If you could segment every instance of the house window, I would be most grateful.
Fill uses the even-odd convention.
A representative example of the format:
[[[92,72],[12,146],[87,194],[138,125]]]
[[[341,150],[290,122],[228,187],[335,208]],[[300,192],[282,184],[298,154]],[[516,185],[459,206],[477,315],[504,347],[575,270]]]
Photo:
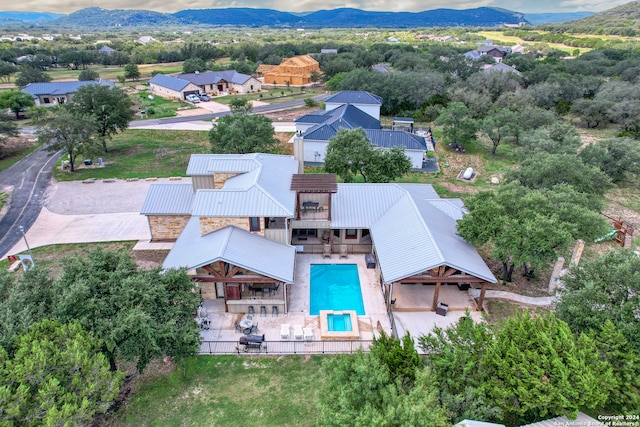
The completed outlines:
[[[260,218],[258,217],[251,217],[249,218],[250,226],[250,231],[255,232],[261,231],[260,230]]]
[[[250,90],[253,90],[254,88],[254,86],[252,85],[250,85]]]
[[[43,99],[43,103],[48,104],[50,103],[50,99],[48,97],[44,97]]]
[[[340,238],[340,236],[341,230],[339,229],[334,229],[333,233],[336,238]]]
[[[348,239],[357,239],[358,230],[356,229],[347,229],[346,232],[345,238]]]
[[[368,229],[363,229],[361,232],[361,237],[364,238],[370,235],[370,230]]]

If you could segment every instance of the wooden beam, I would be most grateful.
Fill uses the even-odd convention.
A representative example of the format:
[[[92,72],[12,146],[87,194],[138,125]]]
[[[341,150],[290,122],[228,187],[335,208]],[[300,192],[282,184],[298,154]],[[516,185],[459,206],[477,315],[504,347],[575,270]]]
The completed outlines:
[[[449,268],[443,275],[443,277],[448,277],[452,275],[458,271],[460,270],[453,268]]]
[[[197,281],[204,282],[210,282],[233,283],[276,283],[281,282],[281,280],[265,277],[238,276],[232,277],[223,277],[217,278],[209,276],[193,276],[192,279]]]
[[[436,283],[440,282],[449,283],[459,283],[463,282],[474,283],[481,283],[486,280],[474,276],[466,275],[452,275],[447,277],[443,281],[443,277],[434,276],[426,275],[420,275],[418,276],[412,276],[401,279],[396,282],[403,283]]]
[[[226,277],[232,277],[237,273],[238,273],[241,268],[241,267],[236,266],[228,272],[225,276]]]
[[[483,304],[486,288],[488,284],[487,282],[482,282],[482,285],[480,294],[478,302],[477,311],[483,311]]]
[[[437,281],[439,282],[436,282],[436,286],[434,291],[434,295],[432,303],[432,311],[436,311],[437,307],[437,304],[439,300],[439,293],[441,285],[441,281]],[[443,265],[438,268],[438,279],[442,280],[441,279],[445,271],[445,266]]]

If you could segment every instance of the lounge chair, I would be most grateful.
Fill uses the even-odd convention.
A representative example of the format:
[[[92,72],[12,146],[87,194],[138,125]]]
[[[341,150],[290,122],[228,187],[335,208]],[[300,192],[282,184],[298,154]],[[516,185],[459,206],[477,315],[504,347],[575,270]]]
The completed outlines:
[[[339,248],[339,258],[347,258],[347,245],[340,245]]]
[[[293,326],[294,330],[294,339],[298,340],[302,340],[304,336],[303,329],[301,325],[295,325]]]
[[[308,341],[312,341],[314,337],[313,334],[313,330],[310,328],[303,328],[303,330],[304,340]]]
[[[331,245],[329,244],[324,244],[323,247],[323,258],[331,258]]]
[[[290,338],[290,325],[288,324],[283,324],[281,325],[281,329],[280,336],[281,340],[289,340]]]

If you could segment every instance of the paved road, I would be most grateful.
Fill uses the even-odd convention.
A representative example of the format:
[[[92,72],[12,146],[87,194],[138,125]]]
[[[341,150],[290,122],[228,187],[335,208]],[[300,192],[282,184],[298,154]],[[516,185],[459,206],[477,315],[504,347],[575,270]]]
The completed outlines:
[[[208,120],[232,114],[230,111],[224,111],[226,112],[211,113],[180,117],[175,117],[156,119],[139,120],[130,122],[129,127],[132,128],[138,128],[169,124],[187,122]],[[294,100],[292,101],[288,101],[255,107],[251,110],[255,114],[265,113],[299,107],[304,105],[304,100]],[[323,94],[312,97],[316,101],[323,101],[328,95]]]
[[[18,226],[23,225],[26,231],[35,221],[42,207],[44,194],[51,179],[54,164],[61,155],[61,151],[53,154],[41,147],[15,164],[8,169],[0,173],[0,188],[7,187],[12,188],[9,208],[6,214],[0,221],[0,254],[4,254],[23,237]]]

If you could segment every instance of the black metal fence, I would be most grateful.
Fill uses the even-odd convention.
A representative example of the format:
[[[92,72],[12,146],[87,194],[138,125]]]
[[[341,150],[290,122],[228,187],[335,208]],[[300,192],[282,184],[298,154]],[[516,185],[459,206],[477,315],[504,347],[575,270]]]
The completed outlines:
[[[330,341],[265,341],[258,345],[247,346],[239,343],[239,341],[205,341],[201,342],[199,355],[212,354],[272,354],[276,355],[293,354],[329,354],[354,353],[360,350],[368,353],[372,342],[371,340],[332,340]]]

